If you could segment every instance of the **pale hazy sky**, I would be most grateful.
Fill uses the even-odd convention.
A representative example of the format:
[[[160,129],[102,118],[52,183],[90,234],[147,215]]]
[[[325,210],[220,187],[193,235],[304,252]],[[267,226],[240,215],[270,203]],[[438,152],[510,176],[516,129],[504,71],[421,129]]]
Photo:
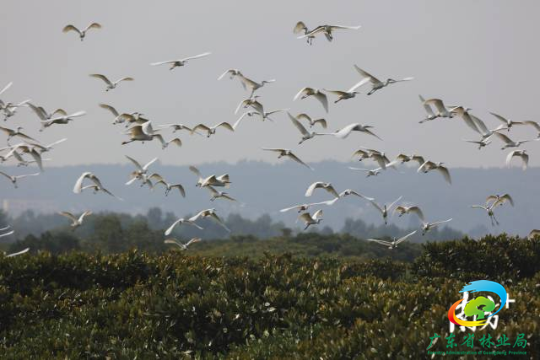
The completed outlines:
[[[28,98],[50,110],[59,106],[70,112],[86,110],[88,115],[67,126],[56,126],[39,135],[38,118],[28,109],[23,109],[8,122],[8,126],[20,125],[45,143],[67,136],[68,141],[51,154],[53,166],[90,163],[125,163],[124,153],[145,160],[158,155],[164,164],[186,164],[247,159],[275,161],[275,155],[262,151],[259,147],[290,147],[308,162],[329,159],[345,161],[358,146],[373,147],[394,156],[399,152],[414,152],[455,167],[502,166],[508,151],[501,151],[499,142],[481,151],[461,140],[477,137],[458,119],[438,121],[422,125],[417,123],[425,116],[417,95],[443,98],[447,103],[468,106],[492,128],[500,124],[487,113],[493,111],[517,120],[528,119],[540,121],[537,109],[540,55],[538,37],[540,30],[538,1],[339,1],[158,1],[97,0],[91,1],[56,0],[42,1],[3,0],[0,15],[0,43],[2,47],[0,86],[13,80],[14,86],[3,96],[3,100],[18,101]],[[237,68],[254,80],[277,79],[259,92],[266,109],[290,108],[292,113],[306,112],[315,117],[326,116],[331,131],[353,122],[373,125],[384,142],[358,133],[344,141],[328,137],[313,139],[298,147],[299,134],[285,115],[275,115],[275,123],[247,119],[234,134],[225,130],[210,139],[179,133],[185,146],[162,151],[157,143],[122,145],[124,127],[111,125],[112,117],[97,104],[109,103],[121,111],[143,113],[156,124],[180,122],[188,125],[236,120],[235,107],[247,94],[236,80],[215,80],[227,68]],[[381,78],[415,76],[415,81],[389,87],[369,97],[365,95],[333,105],[328,116],[314,99],[292,102],[293,95],[304,86],[334,89],[347,89],[359,80],[353,63]],[[312,47],[292,34],[292,27],[301,19],[311,28],[320,24],[362,25],[361,30],[337,32],[333,43],[317,37]],[[171,72],[167,67],[150,67],[149,63],[194,55],[211,50],[212,55]],[[98,72],[114,78],[133,75],[135,82],[122,84],[115,90],[105,94],[103,83],[87,75]],[[74,33],[64,34],[60,31],[68,22],[83,28],[92,21],[101,22],[103,29],[91,32],[82,44]],[[540,166],[540,142],[524,145],[530,151],[532,166]],[[530,128],[512,130],[512,137],[518,140],[537,136]]]

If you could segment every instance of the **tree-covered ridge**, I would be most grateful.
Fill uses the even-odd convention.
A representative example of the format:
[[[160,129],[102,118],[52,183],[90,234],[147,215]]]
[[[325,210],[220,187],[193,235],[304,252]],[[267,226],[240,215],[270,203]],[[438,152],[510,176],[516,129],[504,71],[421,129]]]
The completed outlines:
[[[504,285],[516,302],[501,314],[497,330],[482,330],[496,339],[502,334],[515,339],[520,332],[526,334],[528,358],[539,358],[540,352],[537,329],[540,325],[540,239],[526,240],[502,236],[485,238],[472,245],[469,239],[424,245],[425,250],[412,264],[385,259],[362,261],[322,257],[306,258],[289,254],[248,257],[208,257],[172,250],[158,256],[135,251],[112,255],[74,253],[56,256],[43,252],[36,256],[26,255],[15,258],[0,258],[0,349],[3,358],[139,358],[320,359],[428,358],[426,349],[433,334],[448,335],[447,308],[460,297],[459,291],[467,281],[489,278]],[[451,253],[460,253],[474,245],[474,263],[467,258],[444,261]],[[479,265],[499,262],[499,269]],[[505,271],[511,262],[513,271]]]

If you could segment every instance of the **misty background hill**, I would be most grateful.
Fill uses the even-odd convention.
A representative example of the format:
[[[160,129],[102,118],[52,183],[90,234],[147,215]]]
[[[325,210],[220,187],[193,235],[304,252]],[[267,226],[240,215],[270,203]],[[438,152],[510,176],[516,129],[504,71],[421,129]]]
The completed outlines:
[[[448,226],[473,236],[479,236],[486,233],[507,233],[524,236],[533,228],[539,227],[539,217],[536,210],[540,204],[538,185],[540,178],[540,168],[531,168],[524,172],[517,168],[508,169],[498,168],[481,169],[459,168],[450,169],[452,177],[452,185],[446,183],[439,173],[418,174],[413,167],[401,166],[396,170],[390,169],[376,177],[367,178],[364,172],[351,171],[347,166],[373,167],[371,163],[325,161],[311,164],[316,170],[311,171],[287,160],[277,164],[249,161],[242,161],[235,164],[215,163],[198,166],[203,175],[229,173],[233,184],[226,191],[239,202],[222,200],[210,201],[210,194],[207,190],[195,187],[197,177],[185,166],[165,166],[157,162],[151,167],[150,172],[159,172],[168,182],[184,184],[187,195],[185,199],[176,192],[172,192],[165,198],[163,186],[152,191],[147,187],[142,188],[136,183],[130,186],[124,185],[133,169],[133,165],[100,165],[48,167],[40,177],[23,179],[16,190],[6,181],[1,183],[0,194],[4,211],[13,217],[30,208],[37,213],[50,213],[58,211],[70,211],[76,213],[86,210],[124,212],[132,214],[141,214],[154,207],[182,216],[195,213],[203,209],[215,207],[220,215],[237,214],[249,219],[255,219],[266,214],[290,227],[298,227],[296,211],[281,213],[280,209],[298,204],[328,200],[332,197],[323,190],[317,190],[310,199],[303,195],[313,181],[330,181],[339,192],[349,188],[376,199],[379,204],[390,203],[403,195],[402,203],[420,205],[428,221],[454,219]],[[384,220],[371,204],[357,197],[348,197],[329,207],[323,205],[324,217],[322,224],[339,231],[347,218],[360,219],[369,224],[380,225]],[[71,192],[75,181],[83,171],[92,171],[101,179],[105,187],[126,201],[119,201],[106,195],[88,192],[78,195]],[[474,204],[483,204],[487,195],[509,193],[515,199],[515,209],[508,204],[497,209],[496,214],[501,226],[492,227],[486,212],[469,207]],[[406,228],[419,224],[415,216],[394,217],[389,222],[399,227]],[[7,172],[16,174],[31,173],[32,169],[7,167]]]

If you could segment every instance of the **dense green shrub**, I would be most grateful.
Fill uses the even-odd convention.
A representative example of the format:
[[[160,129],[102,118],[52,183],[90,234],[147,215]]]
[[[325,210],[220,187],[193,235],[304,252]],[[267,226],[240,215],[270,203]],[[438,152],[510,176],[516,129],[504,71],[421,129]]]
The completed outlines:
[[[482,274],[497,275],[488,259],[510,259],[521,251],[529,251],[526,259],[538,258],[538,243],[521,241],[500,236],[475,243],[470,260],[485,261],[486,267],[460,259],[451,263],[443,261],[448,254],[470,248],[469,240],[427,245],[425,252],[414,265],[386,260],[357,261],[325,257],[307,258],[289,254],[226,258],[194,256],[176,251],[157,256],[133,251],[124,254],[110,255],[74,253],[56,256],[45,253],[10,258],[0,257],[0,359],[66,358],[113,359],[185,358],[276,359],[418,359],[427,358],[426,348],[433,333],[448,335],[447,309],[460,297],[459,291],[466,281],[475,280]],[[502,334],[515,338],[519,332],[527,334],[529,358],[540,358],[538,335],[540,326],[540,271],[533,275],[535,267],[513,261],[516,272],[508,264],[499,266],[505,277],[505,285],[516,302],[502,313],[497,330],[484,330],[495,338]],[[246,238],[235,240],[248,243],[254,240]],[[451,272],[459,267],[459,277]]]

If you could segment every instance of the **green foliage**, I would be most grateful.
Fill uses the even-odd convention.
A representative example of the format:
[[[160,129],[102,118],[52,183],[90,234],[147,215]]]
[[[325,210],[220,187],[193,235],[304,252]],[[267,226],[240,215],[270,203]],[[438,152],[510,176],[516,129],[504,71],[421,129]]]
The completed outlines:
[[[502,234],[498,236],[489,235],[478,241],[467,238],[460,240],[436,243],[428,243],[423,245],[424,251],[421,257],[416,260],[414,268],[415,273],[422,277],[438,277],[453,278],[465,281],[480,279],[500,280],[528,278],[532,277],[540,271],[540,242],[539,238],[532,240],[526,240]]]
[[[449,265],[437,259],[430,265],[427,257],[442,251],[471,249],[470,240],[461,241],[426,245],[426,251],[414,264],[376,259],[359,262],[352,258],[306,257],[266,254],[255,258],[198,256],[176,250],[157,256],[135,251],[110,255],[73,253],[56,256],[46,253],[9,258],[0,257],[0,353],[2,358],[169,358],[288,359],[425,358],[430,335],[447,333],[449,324],[445,313],[457,298],[466,278],[469,282],[480,272],[477,263],[460,262],[460,279],[448,275]],[[540,325],[540,272],[527,273],[515,262],[518,272],[508,272],[505,285],[516,302],[502,313],[497,330],[483,330],[496,338],[502,333],[514,339],[519,332],[527,334],[529,358],[540,358],[540,343],[537,330]],[[539,255],[538,243],[502,237],[483,239],[473,251],[475,260],[495,255],[489,244],[494,243],[501,259],[521,250],[534,251],[526,259]],[[331,252],[340,251],[338,246],[319,235],[308,234],[289,241],[293,244],[311,241]],[[231,240],[243,245],[266,243],[251,237],[239,237]],[[342,242],[353,241],[372,246],[357,239],[340,238]],[[426,269],[437,269],[439,275],[428,273]]]

